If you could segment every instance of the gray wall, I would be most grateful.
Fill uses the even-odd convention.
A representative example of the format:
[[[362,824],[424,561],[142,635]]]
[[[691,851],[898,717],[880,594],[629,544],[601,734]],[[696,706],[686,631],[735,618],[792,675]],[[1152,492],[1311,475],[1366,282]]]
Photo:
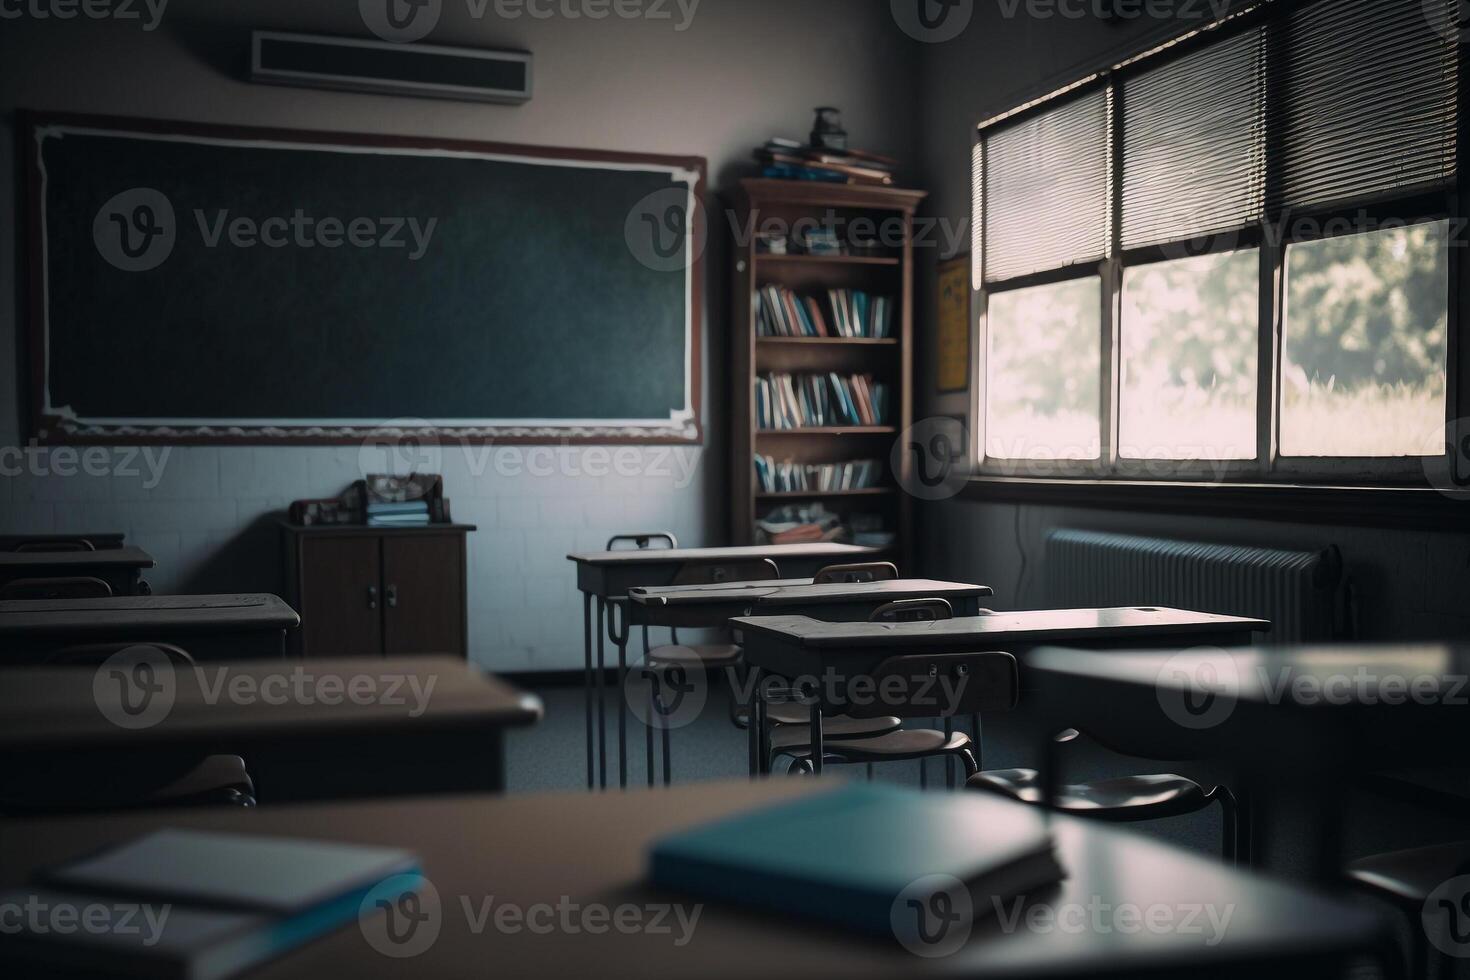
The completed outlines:
[[[1357,598],[1356,609],[1360,636],[1370,640],[1458,637],[1470,632],[1470,535],[1298,523],[1289,517],[1268,521],[1219,518],[1210,514],[1176,516],[958,500],[920,506],[921,547],[927,574],[957,576],[993,585],[1000,609],[1047,605],[1038,568],[1046,532],[1058,526],[1141,532],[1199,540],[1311,548],[1335,543],[1342,549]],[[975,123],[1076,79],[1188,26],[1179,20],[1137,19],[1109,25],[1089,18],[1026,16],[1026,0],[979,0],[973,22],[961,36],[947,43],[922,45],[919,75],[921,160],[934,214],[967,227],[971,201],[970,156]],[[967,395],[935,396],[932,342],[921,350],[919,392],[932,413],[957,414],[966,411]],[[1204,9],[1204,2],[1181,2],[1173,10]],[[933,295],[932,278],[926,278],[925,299]],[[924,253],[931,266],[937,249]]]
[[[885,2],[844,0],[701,0],[687,24],[678,2],[660,3],[673,19],[503,18],[495,5],[445,0],[443,17],[427,42],[530,49],[536,55],[536,95],[526,107],[505,107],[256,86],[240,81],[250,27],[366,36],[355,2],[170,0],[157,30],[111,20],[4,20],[0,35],[0,186],[15,187],[13,109],[26,108],[121,114],[226,123],[465,138],[706,156],[713,188],[728,186],[755,146],[774,133],[805,136],[816,104],[841,105],[855,143],[908,160],[915,156],[913,44],[895,28]],[[457,519],[478,524],[470,554],[471,644],[475,659],[498,670],[555,669],[580,665],[580,612],[567,551],[600,548],[611,532],[669,528],[688,544],[720,543],[725,525],[727,268],[722,236],[716,235],[708,260],[705,417],[711,434],[703,451],[672,457],[652,451],[604,476],[575,475],[608,470],[608,459],[577,449],[557,459],[443,452],[443,469]],[[279,587],[279,552],[271,516],[295,498],[333,495],[361,475],[358,446],[331,448],[175,448],[154,487],[141,460],[137,475],[69,475],[77,461],[50,457],[46,475],[0,476],[0,530],[122,529],[161,562],[151,581],[163,591],[274,590]],[[17,368],[17,225],[13,193],[0,202],[0,446],[22,446],[22,369]],[[114,472],[125,457],[110,455]]]

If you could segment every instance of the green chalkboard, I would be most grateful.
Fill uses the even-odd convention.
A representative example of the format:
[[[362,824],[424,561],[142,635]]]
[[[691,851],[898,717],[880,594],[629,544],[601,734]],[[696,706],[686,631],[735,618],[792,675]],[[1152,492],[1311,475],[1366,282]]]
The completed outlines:
[[[132,120],[31,117],[31,206],[37,428],[62,437],[354,441],[365,431],[425,427],[469,437],[525,441],[697,440],[703,160],[571,151],[505,145],[236,129]]]

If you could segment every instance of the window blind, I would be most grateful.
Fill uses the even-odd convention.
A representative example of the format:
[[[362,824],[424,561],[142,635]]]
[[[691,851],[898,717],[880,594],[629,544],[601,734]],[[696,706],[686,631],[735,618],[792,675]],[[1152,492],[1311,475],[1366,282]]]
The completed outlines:
[[[1182,241],[1239,229],[1260,219],[1264,202],[1265,180],[1264,159],[1265,33],[1256,27],[1126,80],[1122,88],[1122,246],[1127,249]]]
[[[984,275],[988,283],[1104,258],[1109,239],[1110,91],[1102,88],[1010,125],[1004,123],[982,133],[984,180]]]
[[[1457,45],[1459,41],[1458,0],[1374,0],[1358,3],[1318,0],[1295,9],[1286,16],[1281,98],[1273,101],[1268,124],[1280,138],[1280,182],[1267,201],[1272,211],[1324,205],[1450,184],[1455,177],[1456,156]]]

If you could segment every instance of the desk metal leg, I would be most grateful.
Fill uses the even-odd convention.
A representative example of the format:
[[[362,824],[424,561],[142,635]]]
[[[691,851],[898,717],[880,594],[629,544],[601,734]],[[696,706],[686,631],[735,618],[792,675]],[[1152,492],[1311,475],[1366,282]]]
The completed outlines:
[[[955,767],[956,761],[953,757],[946,755],[944,759],[946,782],[946,788],[951,790],[955,788]],[[947,745],[954,735],[954,723],[952,715],[944,718],[944,732]]]
[[[758,689],[760,680],[760,669],[752,666],[747,678],[749,689],[746,706],[749,756],[749,774],[752,779],[757,778],[760,773],[761,730],[763,726],[762,713],[759,708],[760,700]]]
[[[655,768],[653,722],[657,716],[656,705],[653,697],[648,664],[650,649],[648,626],[642,626],[643,655],[643,676],[646,681],[650,681],[648,711],[648,719],[644,726],[645,730],[646,765],[647,786],[652,789],[655,784]]]
[[[600,595],[597,600],[597,653],[595,679],[595,688],[597,704],[596,721],[597,732],[598,776],[599,787],[605,790],[607,785],[606,762],[605,695],[604,689],[605,665],[604,634],[603,624],[606,613],[606,602]]]
[[[593,699],[592,620],[592,595],[584,592],[584,685],[587,785],[589,792],[595,788]]]
[[[620,605],[613,601],[608,608],[608,638],[617,647],[618,663],[618,736],[619,748],[618,765],[620,789],[627,790],[628,755],[627,748],[627,669],[626,652],[628,637],[628,616],[626,607],[621,609],[621,625],[618,626]]]
[[[821,776],[823,772],[824,751],[824,742],[821,697],[814,694],[811,709],[810,732],[813,772],[814,776]]]

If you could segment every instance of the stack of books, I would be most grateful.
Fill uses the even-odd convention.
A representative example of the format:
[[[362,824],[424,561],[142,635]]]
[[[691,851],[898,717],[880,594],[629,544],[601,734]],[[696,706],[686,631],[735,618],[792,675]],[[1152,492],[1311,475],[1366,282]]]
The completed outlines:
[[[846,540],[848,532],[837,515],[826,510],[821,502],[801,506],[784,506],[760,519],[756,523],[759,543],[777,545],[836,542]]]
[[[892,337],[894,303],[890,297],[872,295],[861,290],[829,289],[824,299],[810,296],[802,297],[789,288],[769,285],[758,290],[757,335],[765,337],[826,337],[882,339]]]
[[[431,522],[428,502],[424,500],[401,501],[403,502],[371,501],[366,505],[367,525],[374,527],[417,527],[428,526]]]
[[[774,373],[758,377],[755,383],[756,416],[759,427],[764,430],[788,430],[815,427],[846,426],[874,427],[886,424],[890,402],[890,385],[876,382],[868,375],[842,376],[833,372],[826,374],[793,375],[786,373]]]
[[[756,454],[755,469],[762,493],[831,492],[874,488],[880,485],[883,473],[882,464],[877,460],[860,460],[840,463],[802,464],[790,460],[778,462],[772,456]]]
[[[755,159],[762,165],[762,176],[767,178],[885,186],[894,185],[893,171],[898,163],[893,159],[859,150],[840,151],[808,145],[800,141],[777,137],[769,140],[754,152]]]

